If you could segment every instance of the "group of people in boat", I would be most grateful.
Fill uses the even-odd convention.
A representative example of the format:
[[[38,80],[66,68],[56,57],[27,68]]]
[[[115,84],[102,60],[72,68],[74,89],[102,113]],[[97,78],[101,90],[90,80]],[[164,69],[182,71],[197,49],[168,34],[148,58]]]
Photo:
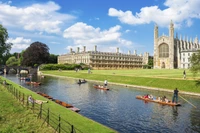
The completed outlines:
[[[80,78],[78,82],[79,83],[85,83],[87,81],[85,79],[81,80]]]
[[[149,94],[144,95],[143,98],[145,98],[153,100],[157,100],[163,102],[169,103],[170,102],[174,103],[178,103],[178,92],[179,92],[177,88],[175,88],[173,95],[172,101],[169,100],[166,96],[154,98],[153,95]]]

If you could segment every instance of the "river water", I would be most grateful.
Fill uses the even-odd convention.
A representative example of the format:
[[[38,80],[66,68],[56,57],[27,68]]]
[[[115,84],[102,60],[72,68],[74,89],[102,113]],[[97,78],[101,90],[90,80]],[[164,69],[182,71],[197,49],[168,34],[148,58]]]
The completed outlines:
[[[181,99],[179,99],[182,105],[178,107],[165,106],[155,103],[145,103],[144,101],[134,98],[139,95],[151,94],[155,96],[165,96],[171,100],[172,93],[163,92],[122,86],[116,85],[109,85],[110,91],[96,90],[98,89],[93,88],[93,84],[99,84],[94,82],[89,82],[84,84],[78,85],[76,79],[68,78],[63,78],[46,76],[45,78],[32,77],[34,81],[41,81],[42,85],[37,87],[26,85],[24,81],[20,81],[15,75],[8,75],[5,77],[33,91],[46,93],[56,99],[69,103],[78,108],[81,109],[80,114],[91,119],[116,130],[121,133],[200,133],[200,98],[195,96],[183,95],[182,96],[196,106],[198,107],[196,109],[188,103]],[[100,81],[99,85],[100,84],[104,85]]]

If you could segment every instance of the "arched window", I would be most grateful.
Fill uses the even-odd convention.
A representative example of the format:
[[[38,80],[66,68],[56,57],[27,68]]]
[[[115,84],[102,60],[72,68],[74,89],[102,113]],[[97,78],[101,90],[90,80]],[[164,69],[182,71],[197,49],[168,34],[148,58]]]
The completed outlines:
[[[169,57],[169,46],[166,44],[161,44],[159,47],[159,57],[161,58],[165,57],[163,58]]]

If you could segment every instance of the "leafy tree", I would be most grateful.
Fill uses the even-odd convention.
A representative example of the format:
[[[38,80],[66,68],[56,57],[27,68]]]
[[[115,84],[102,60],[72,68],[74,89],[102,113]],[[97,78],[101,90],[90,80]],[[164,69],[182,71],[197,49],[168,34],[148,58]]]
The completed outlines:
[[[195,75],[200,72],[200,50],[198,50],[197,53],[193,53],[190,59],[191,65],[190,69],[193,74]]]
[[[50,54],[48,63],[55,64],[57,64],[57,61],[58,55]]]
[[[49,49],[47,45],[43,43],[39,42],[35,42],[31,44],[25,51],[22,56],[23,56],[22,65],[29,66],[34,66],[35,64],[39,65],[45,63],[47,63],[49,58]]]
[[[153,57],[150,57],[148,61],[148,65],[151,69],[153,66]]]
[[[4,28],[0,23],[0,62],[1,64],[5,64],[5,63],[7,59],[5,59],[9,54],[10,48],[11,50],[12,43],[6,43],[6,42],[8,39],[9,38],[8,33],[6,28]]]
[[[10,57],[6,62],[6,65],[9,66],[19,66],[20,64],[19,59],[15,59],[17,58],[14,56]]]

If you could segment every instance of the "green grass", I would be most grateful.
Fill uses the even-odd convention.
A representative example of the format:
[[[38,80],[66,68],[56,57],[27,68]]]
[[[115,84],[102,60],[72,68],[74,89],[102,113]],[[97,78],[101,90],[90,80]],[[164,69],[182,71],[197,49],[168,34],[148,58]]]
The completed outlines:
[[[200,81],[198,80],[200,77],[198,76],[194,77],[192,73],[188,70],[186,70],[187,78],[183,80],[183,70],[181,69],[172,69],[174,70],[164,69],[159,70],[157,69],[137,69],[133,70],[92,70],[92,74],[88,74],[87,71],[81,71],[77,72],[73,71],[61,71],[63,72],[55,71],[41,71],[45,74],[48,74],[60,76],[65,76],[77,78],[82,78],[92,80],[104,81],[106,79],[110,82],[123,84],[132,85],[142,86],[159,88],[172,90],[175,88],[177,88],[181,91],[191,92],[196,93],[200,93]]]
[[[47,133],[52,133],[55,131],[50,127],[48,127],[44,124],[43,126],[43,120],[39,119],[37,119],[37,115],[35,114],[30,110],[28,110],[25,108],[18,102],[14,98],[1,84],[0,87],[0,129],[0,133],[42,133],[49,132]]]
[[[81,115],[59,105],[52,101],[48,101],[50,102],[46,104],[43,104],[43,108],[48,108],[51,110],[49,111],[53,113],[57,116],[59,116],[60,114],[61,119],[62,119],[69,122],[71,124],[77,129],[83,133],[113,133],[117,132],[113,130],[108,127],[105,126],[92,120],[85,117]],[[33,97],[33,98],[41,100],[47,100],[47,99],[39,95],[38,94],[31,91],[19,85],[14,83],[14,82],[7,80],[8,83],[13,85],[16,89],[28,96],[29,95],[31,94]],[[5,78],[2,77],[3,81]],[[78,131],[77,133],[79,133]]]

